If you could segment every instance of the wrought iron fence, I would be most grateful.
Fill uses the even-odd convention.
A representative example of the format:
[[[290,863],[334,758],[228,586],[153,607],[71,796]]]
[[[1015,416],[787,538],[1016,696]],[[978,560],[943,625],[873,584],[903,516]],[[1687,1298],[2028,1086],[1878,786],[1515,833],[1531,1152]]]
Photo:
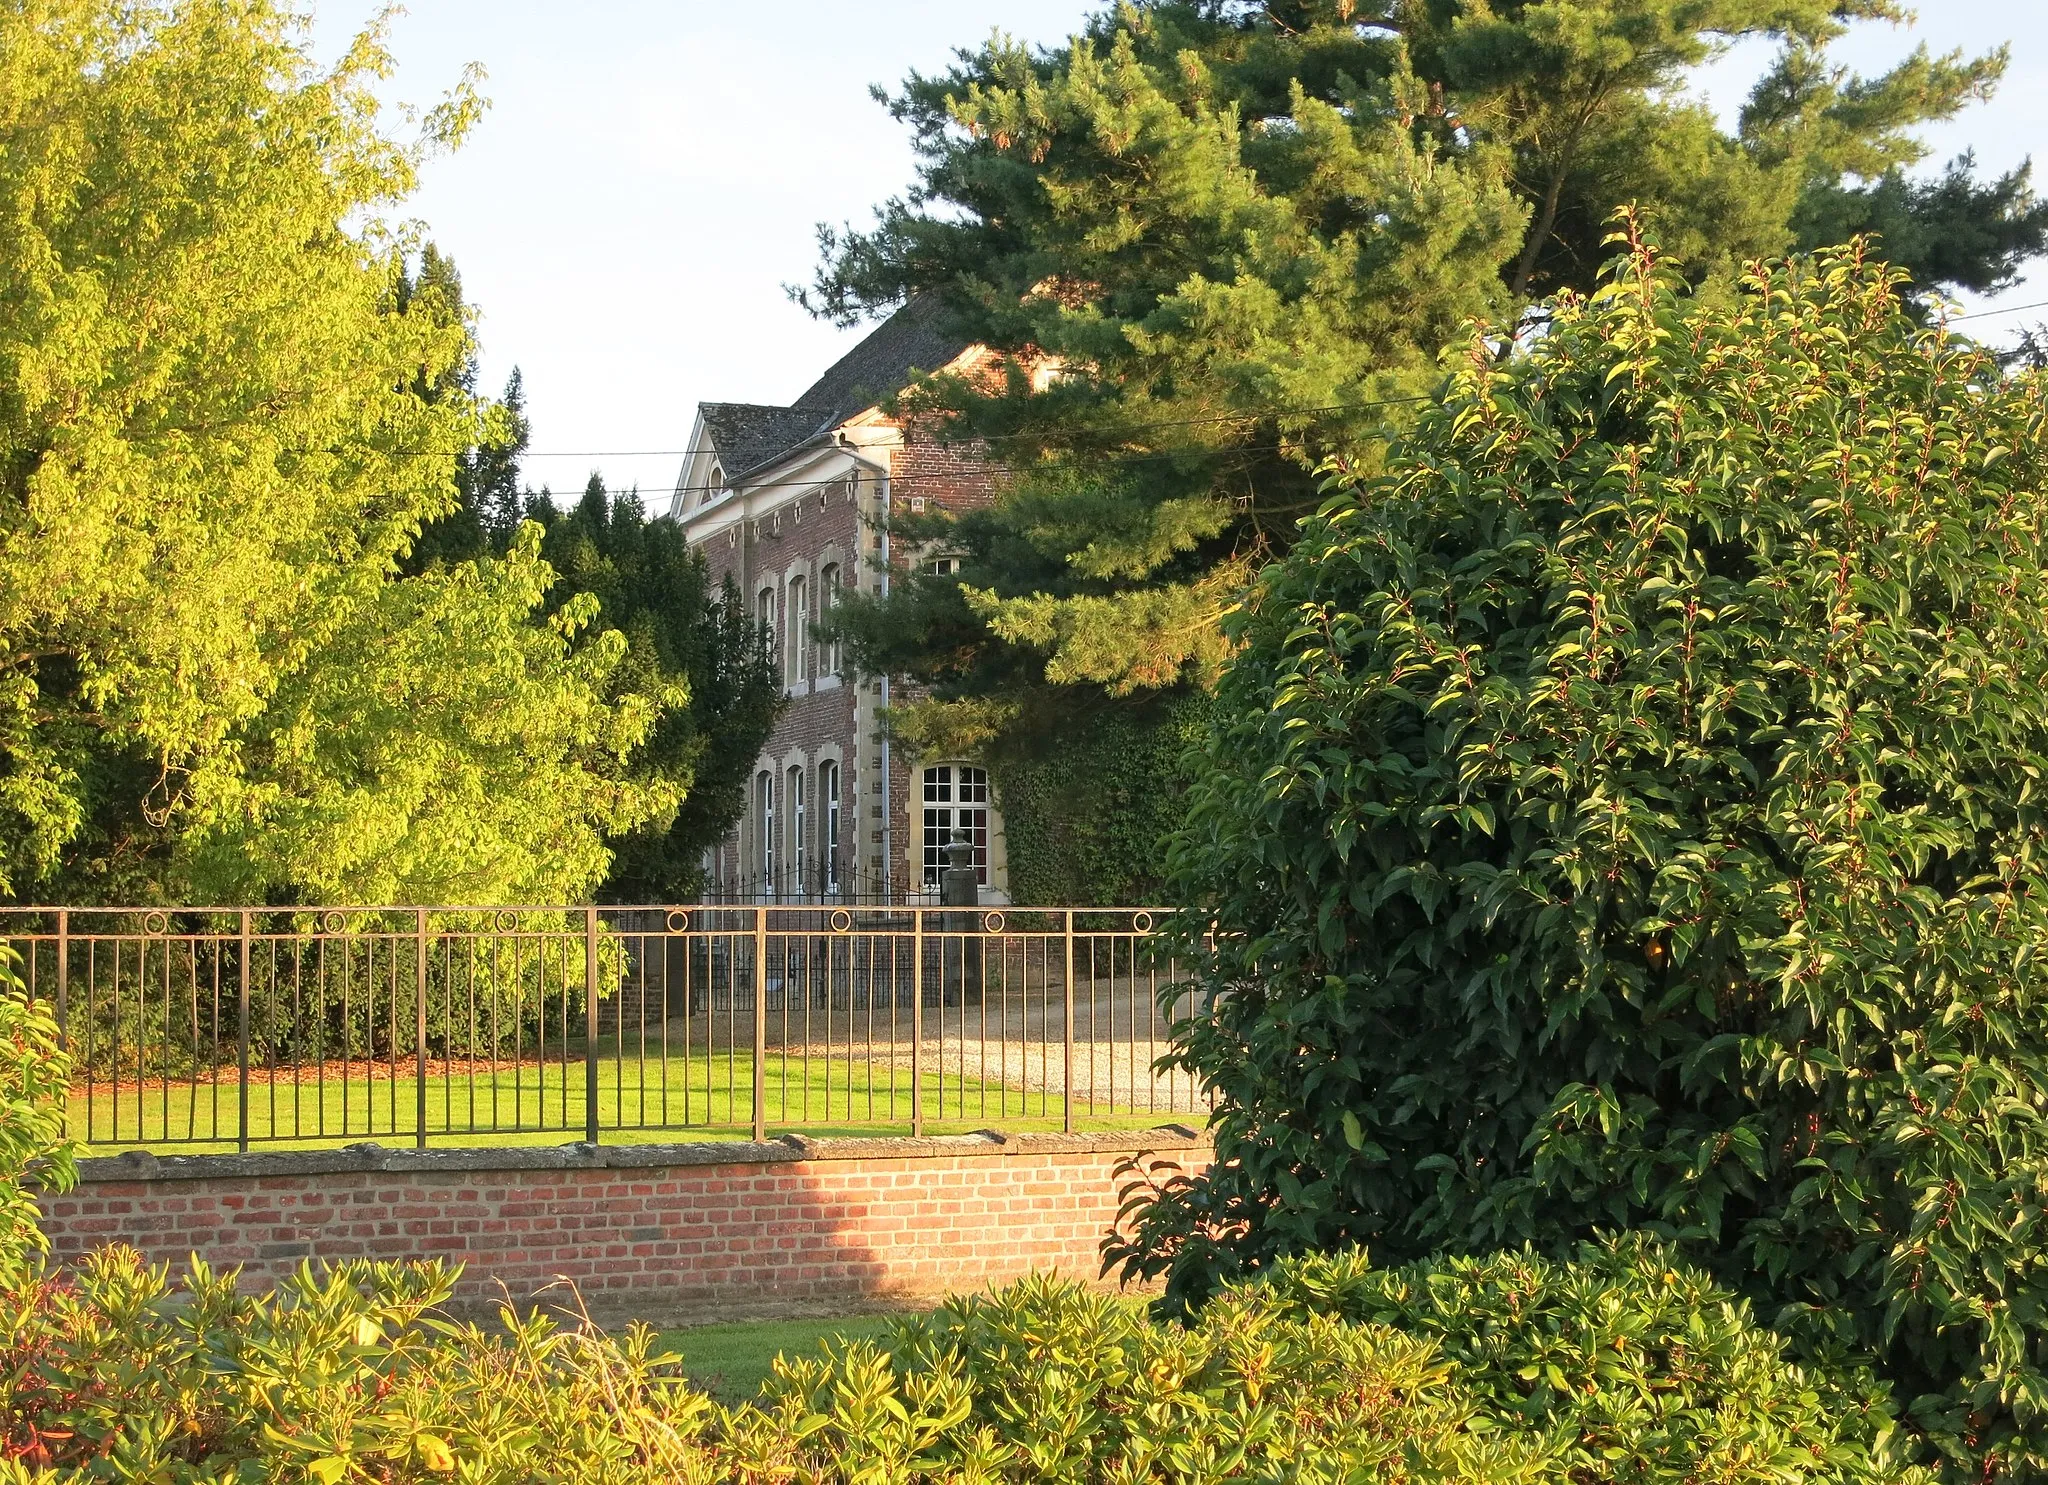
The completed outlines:
[[[52,1001],[76,1068],[67,1114],[74,1134],[95,1147],[238,1148],[277,1143],[529,1141],[552,1133],[592,1141],[627,1131],[920,1133],[991,1125],[1072,1129],[1201,1112],[1207,1107],[1190,1074],[1157,1068],[1175,1021],[1199,1009],[1158,930],[1162,913],[1135,909],[1016,910],[717,904],[645,908],[227,910],[0,909],[0,934],[32,996]]]
[[[918,878],[908,881],[842,867],[833,871],[819,864],[763,876],[758,874],[717,879],[707,883],[697,899],[698,904],[725,906],[769,905],[935,907],[941,906],[938,884]]]

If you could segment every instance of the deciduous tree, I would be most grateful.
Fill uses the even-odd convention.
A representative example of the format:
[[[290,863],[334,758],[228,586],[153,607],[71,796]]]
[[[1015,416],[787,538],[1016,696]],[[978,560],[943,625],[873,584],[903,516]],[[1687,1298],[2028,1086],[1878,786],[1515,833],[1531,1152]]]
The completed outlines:
[[[426,153],[455,143],[479,105],[466,86],[427,115],[421,140],[403,145],[383,133],[372,89],[389,64],[372,32],[328,72],[310,62],[296,23],[267,0],[26,0],[0,9],[0,889],[12,894],[158,897],[217,891],[287,900],[366,891],[488,899],[502,892],[564,897],[590,888],[605,868],[601,835],[675,807],[679,781],[623,767],[668,698],[601,698],[621,643],[532,625],[547,578],[531,546],[432,578],[402,578],[397,565],[423,525],[453,508],[460,457],[483,441],[486,415],[461,383],[468,329],[405,273],[408,236],[388,224]]]

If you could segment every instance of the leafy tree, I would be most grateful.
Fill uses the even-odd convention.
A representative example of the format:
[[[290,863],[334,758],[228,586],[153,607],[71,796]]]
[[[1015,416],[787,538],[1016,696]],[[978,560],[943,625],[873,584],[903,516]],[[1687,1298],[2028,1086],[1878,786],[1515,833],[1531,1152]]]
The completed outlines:
[[[612,842],[600,893],[615,902],[686,901],[702,887],[702,851],[722,839],[744,811],[748,771],[783,702],[779,675],[735,586],[713,592],[701,554],[693,554],[675,522],[648,519],[636,492],[614,498],[594,473],[580,501],[564,512],[549,491],[522,490],[520,462],[529,438],[521,375],[515,368],[500,402],[485,408],[477,440],[456,461],[456,507],[424,527],[403,560],[407,571],[431,576],[451,564],[520,555],[523,522],[540,527],[539,552],[553,581],[545,605],[573,630],[587,623],[586,606],[624,639],[619,662],[592,683],[628,708],[642,695],[666,697],[665,709],[636,757],[636,768],[683,790],[680,805],[640,817]],[[454,262],[429,244],[416,271],[401,281],[401,304],[466,332],[473,321]],[[476,373],[474,353],[418,390],[428,400],[472,396]],[[519,849],[507,834],[505,862],[516,861]]]
[[[1902,16],[1894,0],[1146,0],[1103,8],[1068,45],[1038,52],[999,38],[884,100],[911,132],[921,160],[914,189],[881,209],[872,231],[821,229],[823,264],[803,301],[846,323],[922,293],[940,295],[960,332],[1020,358],[1008,380],[937,382],[905,399],[989,444],[1016,472],[1010,494],[945,533],[964,561],[957,577],[899,583],[888,601],[848,604],[842,622],[863,667],[914,672],[945,701],[1016,700],[1021,728],[1044,735],[1098,703],[1067,694],[1077,684],[1108,697],[1208,680],[1223,653],[1216,621],[1256,561],[1287,546],[1317,501],[1312,471],[1328,458],[1369,473],[1386,427],[1434,384],[1437,355],[1481,315],[1509,323],[1551,294],[1592,286],[1608,214],[1633,202],[1689,278],[1727,280],[1746,259],[1884,230],[1914,292],[2002,284],[2048,241],[2048,208],[2032,201],[2025,169],[1986,183],[1964,159],[1930,183],[1907,174],[1925,152],[1913,130],[1991,92],[2006,58],[1914,55],[1878,78],[1850,77],[1826,53],[1851,19]],[[1690,70],[1735,40],[1760,36],[1781,46],[1731,132],[1683,88]]]
[[[388,61],[370,33],[329,73],[312,66],[293,22],[267,0],[33,0],[0,14],[0,376],[0,892],[162,898],[212,890],[293,901],[381,882],[395,895],[578,894],[603,871],[602,836],[675,807],[678,781],[622,766],[666,698],[600,699],[623,643],[532,627],[546,575],[531,548],[427,580],[401,577],[397,566],[422,525],[454,507],[460,452],[483,443],[491,421],[460,382],[469,340],[443,287],[407,279],[407,238],[384,225],[428,152],[456,142],[478,106],[466,87],[428,115],[422,140],[402,145],[381,134],[373,87]],[[403,756],[415,716],[426,717],[439,774],[428,789]],[[531,723],[524,771],[506,767],[510,719]],[[495,807],[461,821],[442,804],[488,796]],[[459,680],[434,669],[454,662],[478,668]]]
[[[546,493],[528,500],[527,514],[544,532],[541,550],[560,578],[556,599],[568,606],[593,598],[600,613],[624,635],[625,655],[611,682],[621,697],[682,689],[689,703],[666,711],[643,750],[646,764],[691,780],[686,797],[675,812],[646,822],[612,843],[614,859],[602,891],[611,900],[642,903],[686,901],[702,887],[702,852],[722,839],[744,811],[750,768],[784,703],[780,675],[759,629],[731,578],[714,590],[702,554],[691,550],[679,525],[666,518],[648,519],[636,492],[612,496],[594,473],[580,501],[563,511]]]
[[[1238,642],[1174,864],[1176,894],[1215,925],[1214,1015],[1190,1024],[1181,1058],[1220,1094],[1217,1167],[1151,1205],[1132,1267],[1169,1274],[1182,1299],[1287,1252],[1363,1242],[1384,1259],[1571,1243],[1604,1226],[1661,1232],[1811,1350],[1870,1353],[1950,1459],[1971,1475],[2048,1467],[2039,1184],[2048,1176],[2048,1046],[2038,948],[2048,933],[2048,856],[2038,783],[2048,765],[2048,461],[2043,454],[2044,386],[1901,311],[1898,278],[1853,247],[1752,270],[1735,301],[1690,296],[1640,243],[1591,303],[1566,296],[1545,339],[1507,362],[1480,339],[1371,482],[1343,484],[1231,621]]]

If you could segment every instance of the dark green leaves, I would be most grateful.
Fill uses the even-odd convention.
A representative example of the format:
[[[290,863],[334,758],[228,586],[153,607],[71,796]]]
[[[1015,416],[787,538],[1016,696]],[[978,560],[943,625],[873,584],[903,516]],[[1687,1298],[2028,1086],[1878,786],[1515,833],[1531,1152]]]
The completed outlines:
[[[1570,303],[1527,357],[1472,357],[1370,487],[1340,492],[1250,597],[1177,862],[1181,894],[1216,918],[1215,988],[1259,983],[1189,1031],[1184,1057],[1222,1092],[1221,1165],[1198,1199],[1238,1228],[1155,1210],[1146,1270],[1170,1269],[1179,1294],[1283,1252],[1363,1240],[1390,1257],[1574,1242],[1599,1225],[1664,1231],[1806,1341],[1877,1346],[1940,1444],[1975,1462],[2048,1459],[2048,1429],[2021,1400],[2041,1389],[2039,1239],[2048,1049],[2035,947],[2048,931],[2040,775],[2048,756],[2048,514],[2040,441],[2042,389],[1899,314],[1892,276],[1854,249],[1755,270],[1734,303],[1693,302],[1639,248],[1590,303]]]

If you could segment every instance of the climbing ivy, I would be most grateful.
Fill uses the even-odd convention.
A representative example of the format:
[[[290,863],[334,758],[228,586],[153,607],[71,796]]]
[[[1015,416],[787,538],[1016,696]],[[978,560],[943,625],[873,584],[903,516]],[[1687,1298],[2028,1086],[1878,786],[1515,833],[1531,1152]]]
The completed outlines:
[[[1132,905],[1161,901],[1164,840],[1179,823],[1188,781],[1187,752],[1202,730],[1209,703],[1204,693],[1177,692],[1138,708],[1122,707],[1085,715],[1063,729],[1057,748],[1011,743],[992,747],[989,762],[998,793],[1008,854],[1010,894],[1016,902],[1038,905]]]

